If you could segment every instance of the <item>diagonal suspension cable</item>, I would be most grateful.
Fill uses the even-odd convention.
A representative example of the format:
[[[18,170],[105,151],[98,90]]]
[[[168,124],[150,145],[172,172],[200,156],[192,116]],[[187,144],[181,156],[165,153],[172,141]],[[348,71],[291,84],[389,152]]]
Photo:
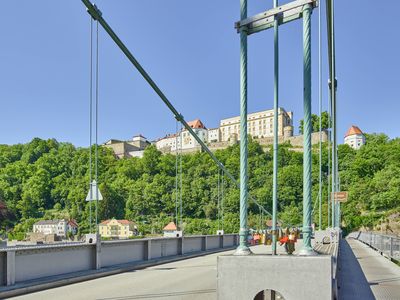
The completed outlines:
[[[195,139],[200,144],[202,148],[214,161],[217,165],[235,185],[238,188],[240,188],[239,182],[235,178],[223,164],[217,158],[187,123],[182,115],[176,109],[157,85],[132,54],[104,19],[100,10],[88,0],[81,0],[86,7],[89,14],[99,23],[121,50],[142,76],[149,84],[174,115],[175,117]],[[271,213],[258,203],[256,199],[248,192],[249,199],[267,214],[271,216]]]

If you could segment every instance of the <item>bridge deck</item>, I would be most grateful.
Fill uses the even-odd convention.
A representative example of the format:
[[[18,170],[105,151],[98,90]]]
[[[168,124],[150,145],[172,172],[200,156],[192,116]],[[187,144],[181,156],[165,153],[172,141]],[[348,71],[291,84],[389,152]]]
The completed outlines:
[[[110,276],[88,281],[42,291],[13,298],[26,300],[31,299],[86,300],[92,299],[111,300],[146,299],[163,299],[174,300],[183,299],[194,300],[198,299],[211,300],[217,298],[216,291],[216,280],[217,256],[224,254],[230,254],[234,252],[231,250],[225,252],[217,253],[175,262],[165,264]],[[271,253],[271,246],[259,245],[261,246],[250,247],[255,254],[267,254]],[[302,242],[300,239],[296,245],[296,252],[302,247]],[[283,246],[278,246],[278,254],[285,254]]]
[[[219,253],[166,264],[111,276],[52,289],[19,297],[17,299],[80,299],[85,300],[92,299],[115,300],[142,299],[216,299],[216,257],[223,253]],[[348,239],[341,242],[338,273],[339,299],[363,300],[376,299],[400,299],[400,268],[367,246],[356,240]],[[252,246],[253,253],[260,254],[267,253],[271,250],[269,246]],[[329,252],[330,248],[325,246],[325,249],[316,247],[318,252]],[[283,247],[279,247],[278,252],[283,254]],[[301,249],[301,240],[295,247]],[[228,251],[224,254],[232,253],[234,251]]]
[[[374,299],[383,300],[391,300],[400,299],[400,267],[399,267],[366,245],[354,239],[347,239],[342,241],[340,246],[338,284],[339,286],[339,299],[364,300]]]

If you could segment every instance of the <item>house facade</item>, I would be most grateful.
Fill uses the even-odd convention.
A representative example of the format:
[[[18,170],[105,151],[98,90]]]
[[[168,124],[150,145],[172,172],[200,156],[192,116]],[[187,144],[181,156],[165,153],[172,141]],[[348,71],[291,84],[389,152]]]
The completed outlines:
[[[76,234],[78,230],[78,225],[76,221],[72,219],[70,220],[63,219],[59,220],[43,220],[36,222],[33,226],[33,233],[41,233],[45,235],[49,235],[54,234],[60,237],[66,237],[68,232],[71,232],[72,234]]]
[[[166,225],[163,229],[163,236],[166,237],[178,237],[182,236],[182,231],[178,231],[177,228],[176,224],[174,222],[170,222],[170,223]]]
[[[274,128],[274,110],[270,109],[249,114],[247,115],[248,124],[247,133],[254,138],[265,138],[273,136]],[[220,131],[221,141],[226,142],[232,140],[240,140],[240,116],[236,116],[230,118],[224,119],[220,121]],[[287,112],[282,108],[278,108],[278,136],[284,136],[284,128],[287,127],[293,126],[293,112]]]
[[[184,128],[176,134],[170,134],[160,139],[155,142],[157,149],[163,152],[189,152],[197,150],[201,150],[201,146],[195,138],[191,134],[188,130]],[[197,119],[196,120],[188,122],[188,124],[193,130],[202,142],[207,142],[208,138],[208,130],[204,125],[201,120]]]
[[[138,231],[137,232],[137,227],[134,222],[127,220],[122,220],[112,219],[110,220],[106,220],[100,223],[99,226],[99,232],[102,237],[118,239],[124,239],[137,235]]]

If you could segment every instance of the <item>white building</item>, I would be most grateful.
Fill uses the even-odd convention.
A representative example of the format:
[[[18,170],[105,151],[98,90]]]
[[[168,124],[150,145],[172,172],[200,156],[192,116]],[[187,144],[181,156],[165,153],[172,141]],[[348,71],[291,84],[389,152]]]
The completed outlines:
[[[156,148],[160,150],[164,150],[172,152],[179,151],[182,149],[182,151],[189,151],[202,148],[201,146],[188,130],[184,129],[176,134],[171,134],[167,136],[156,141]],[[188,122],[188,124],[203,142],[207,142],[208,136],[208,130],[200,120],[196,118],[196,120]]]
[[[170,223],[166,225],[163,229],[164,238],[165,237],[177,237],[182,236],[182,231],[178,231],[177,228],[176,224],[174,222],[170,222]]]
[[[62,237],[66,237],[68,232],[75,234],[77,233],[78,226],[75,220],[68,220],[63,219],[59,220],[43,220],[36,222],[33,226],[33,232],[36,233],[43,233],[44,235],[55,234],[58,236]]]
[[[356,126],[352,125],[345,134],[344,143],[357,150],[361,148],[365,143],[365,136],[361,130]]]
[[[211,129],[208,129],[208,142],[212,143],[215,142],[220,142],[221,140],[220,128],[215,128]]]
[[[259,138],[272,137],[274,127],[273,123],[274,115],[274,110],[266,110],[249,114],[248,115],[248,124],[247,133],[254,138]],[[220,129],[221,141],[240,140],[240,115],[235,117],[228,118],[220,121]],[[293,126],[293,112],[287,112],[282,108],[278,108],[278,136],[284,136],[284,128],[288,126]]]

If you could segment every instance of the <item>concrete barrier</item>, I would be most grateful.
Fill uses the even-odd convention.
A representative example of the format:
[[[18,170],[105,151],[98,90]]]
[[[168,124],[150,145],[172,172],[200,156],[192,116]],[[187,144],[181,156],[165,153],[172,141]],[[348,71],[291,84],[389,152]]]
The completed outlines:
[[[308,257],[280,255],[276,256],[264,255],[234,256],[218,256],[218,274],[217,278],[218,294],[218,299],[222,300],[227,299],[233,300],[254,299],[258,293],[267,290],[273,290],[281,294],[285,300],[294,300],[333,299],[332,282],[332,265],[331,256],[325,255]]]
[[[95,262],[93,252],[93,247],[86,245],[79,246],[53,249],[49,248],[45,249],[36,249],[15,251],[14,266],[14,274],[15,278],[11,282],[21,282],[38,278],[38,274],[42,277],[48,277],[65,273],[69,273],[93,269],[95,266]],[[12,261],[7,261],[7,268],[11,265]]]
[[[206,250],[204,246],[205,241],[207,237],[205,236],[195,236],[197,237],[185,238],[186,237],[183,238],[184,242],[183,250],[185,254],[188,253],[200,251],[204,251]]]
[[[84,243],[68,245],[51,245],[15,248],[8,249],[4,248],[0,249],[0,297],[3,292],[12,290],[13,286],[29,286],[53,281],[57,276],[61,278],[67,276],[72,277],[76,274],[85,277],[92,271],[96,271],[97,278],[102,271],[110,272],[110,267],[115,274],[119,266],[131,264],[138,266],[145,266],[182,258],[205,254],[209,252],[221,251],[235,246],[238,239],[234,233],[221,236],[186,236],[179,238],[159,238],[112,241],[106,241],[89,244]],[[67,283],[71,282],[70,278]]]
[[[121,264],[146,260],[145,253],[146,247],[148,241],[136,241],[134,242],[130,241],[126,241],[106,243],[102,243],[101,248],[101,252],[100,257],[101,267],[107,267]]]
[[[274,291],[281,295],[285,300],[337,299],[337,264],[340,244],[331,240],[332,244],[319,247],[318,255],[312,256],[284,255],[282,254],[275,256],[264,254],[254,254],[246,256],[224,255],[219,256],[217,262],[217,292],[219,300],[230,299],[269,299],[271,291]]]
[[[214,236],[208,236],[207,239],[207,250],[214,249],[220,248],[220,236],[218,235]]]
[[[6,285],[7,281],[7,275],[6,277],[7,269],[7,253],[5,252],[0,252],[0,285]]]

